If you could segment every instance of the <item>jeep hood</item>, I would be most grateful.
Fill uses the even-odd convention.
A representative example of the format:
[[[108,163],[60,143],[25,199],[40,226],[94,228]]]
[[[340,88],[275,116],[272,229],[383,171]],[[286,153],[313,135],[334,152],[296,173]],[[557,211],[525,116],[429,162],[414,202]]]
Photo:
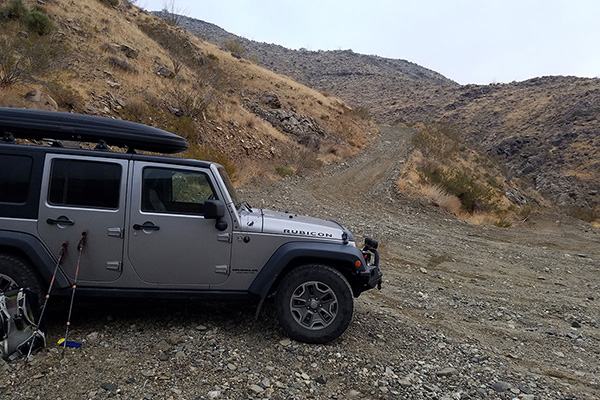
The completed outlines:
[[[346,233],[348,241],[354,241],[351,234],[340,224],[334,221],[330,220],[329,221],[301,215],[280,212],[264,209],[253,209],[252,213],[244,213],[243,219],[248,223],[243,223],[242,229],[246,231],[258,231],[266,233],[307,238],[343,240],[342,234]]]

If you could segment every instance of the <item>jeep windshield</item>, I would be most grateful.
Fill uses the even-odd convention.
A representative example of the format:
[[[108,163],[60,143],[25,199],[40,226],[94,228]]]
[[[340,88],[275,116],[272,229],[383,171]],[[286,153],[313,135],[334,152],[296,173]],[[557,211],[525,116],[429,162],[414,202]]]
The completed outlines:
[[[237,192],[228,176],[228,175],[223,167],[218,167],[218,170],[221,177],[234,204],[236,208],[238,208],[243,205],[243,203],[239,198]]]

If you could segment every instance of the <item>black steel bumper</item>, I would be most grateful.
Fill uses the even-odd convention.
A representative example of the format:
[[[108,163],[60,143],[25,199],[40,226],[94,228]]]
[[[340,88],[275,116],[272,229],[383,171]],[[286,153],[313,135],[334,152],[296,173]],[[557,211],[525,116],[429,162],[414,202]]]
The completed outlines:
[[[363,256],[365,260],[365,270],[360,273],[361,280],[364,287],[363,291],[376,287],[381,290],[382,277],[382,273],[379,267],[379,261],[378,242],[370,238],[365,238],[365,245],[362,251]],[[374,263],[370,263],[372,257]]]

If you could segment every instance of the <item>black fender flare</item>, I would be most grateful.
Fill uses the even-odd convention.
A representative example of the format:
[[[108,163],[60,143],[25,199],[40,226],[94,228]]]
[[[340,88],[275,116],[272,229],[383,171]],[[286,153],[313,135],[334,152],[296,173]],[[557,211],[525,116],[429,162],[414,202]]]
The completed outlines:
[[[0,230],[0,248],[16,249],[18,251],[24,253],[45,281],[46,283],[50,282],[56,266],[57,260],[37,238],[32,235],[24,233],[11,231],[4,231]],[[70,284],[60,269],[59,269],[55,278],[55,288],[67,288]]]
[[[341,263],[353,266],[358,274],[365,269],[364,259],[360,250],[353,246],[333,243],[313,242],[288,242],[277,249],[261,270],[253,281],[248,290],[251,293],[259,296],[261,300],[257,308],[256,317],[258,317],[264,301],[277,279],[286,267],[297,258],[312,258],[326,260],[330,260],[338,264]],[[357,268],[356,261],[360,261],[361,265]]]

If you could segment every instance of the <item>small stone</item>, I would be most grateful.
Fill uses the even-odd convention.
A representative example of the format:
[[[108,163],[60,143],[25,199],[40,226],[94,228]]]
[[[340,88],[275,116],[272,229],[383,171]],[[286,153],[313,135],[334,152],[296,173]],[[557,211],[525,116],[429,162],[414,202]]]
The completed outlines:
[[[208,328],[204,325],[198,325],[196,328],[197,330],[202,331],[206,331]]]
[[[305,380],[309,380],[310,379],[309,375],[305,373],[301,373],[300,376],[301,378]]]
[[[255,393],[259,394],[260,393],[264,392],[264,389],[258,385],[254,384],[253,384],[249,386],[249,389]]]
[[[236,370],[237,368],[234,364],[230,363],[228,363],[227,366],[228,369],[232,371]]]
[[[207,395],[208,395],[209,398],[214,399],[218,398],[221,394],[221,392],[219,391],[209,391]]]
[[[398,382],[399,385],[404,388],[407,388],[412,386],[411,382],[407,379],[405,378],[401,379]]]
[[[154,370],[143,370],[142,373],[143,376],[148,377],[154,377],[156,373],[155,372]]]
[[[127,384],[131,384],[135,382],[135,378],[131,377],[132,378],[128,378],[126,381]]]
[[[176,345],[184,342],[185,341],[180,335],[174,334],[175,335],[171,335],[167,340],[171,345]]]
[[[581,328],[581,325],[579,321],[575,320],[573,320],[571,324],[571,327],[576,328]]]
[[[578,332],[569,332],[566,336],[573,340],[577,339],[582,335]]]
[[[587,255],[582,253],[580,253],[579,252],[578,257],[583,258],[587,258]]]
[[[110,87],[115,88],[119,88],[121,85],[119,83],[112,81],[106,81],[106,82]]]
[[[161,340],[157,343],[156,348],[161,351],[166,351],[170,349],[171,347],[164,339],[162,340]]]
[[[291,340],[287,338],[282,340],[279,343],[283,346],[289,346],[291,344]]]
[[[440,390],[438,386],[431,384],[424,384],[423,387],[426,391],[433,392],[438,392]]]
[[[520,399],[523,400],[535,400],[535,396],[532,394],[524,394],[520,396]]]
[[[180,395],[184,392],[181,389],[177,388],[173,388],[170,390],[173,390],[171,391],[177,395]]]
[[[324,375],[321,375],[319,376],[314,380],[318,383],[323,385],[326,384],[326,379],[322,376]]]
[[[115,384],[111,383],[102,383],[101,386],[101,388],[107,391],[113,392],[115,391],[117,387]]]
[[[87,396],[89,397],[87,398],[93,398],[97,395],[97,391],[92,391],[88,392]]]
[[[161,352],[158,357],[159,360],[162,361],[168,361],[170,357],[169,357],[168,353],[164,352]]]
[[[436,372],[436,375],[439,376],[449,376],[457,374],[458,372],[455,368],[451,367],[448,367]]]
[[[428,273],[427,269],[423,268],[422,266],[419,270],[421,273],[426,274]]]
[[[497,381],[492,385],[492,389],[497,392],[504,392],[510,389],[511,387],[512,386],[508,383],[501,381]]]
[[[93,332],[89,334],[86,337],[88,341],[94,341],[98,339],[98,332]]]
[[[518,388],[514,387],[510,389],[511,393],[515,394],[516,395],[520,394],[520,390]]]
[[[530,394],[532,393],[531,389],[528,388],[523,386],[520,386],[518,387],[521,392],[525,394]]]
[[[349,398],[354,398],[360,395],[360,392],[357,391],[353,389],[352,389],[347,393],[346,397]]]

